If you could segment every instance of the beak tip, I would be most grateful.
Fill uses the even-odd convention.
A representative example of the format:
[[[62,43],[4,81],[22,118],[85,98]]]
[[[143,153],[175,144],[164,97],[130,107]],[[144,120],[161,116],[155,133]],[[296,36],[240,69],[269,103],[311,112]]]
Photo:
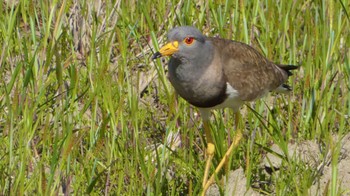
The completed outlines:
[[[151,59],[154,60],[161,57],[163,55],[161,53],[157,51],[158,52],[154,53]]]

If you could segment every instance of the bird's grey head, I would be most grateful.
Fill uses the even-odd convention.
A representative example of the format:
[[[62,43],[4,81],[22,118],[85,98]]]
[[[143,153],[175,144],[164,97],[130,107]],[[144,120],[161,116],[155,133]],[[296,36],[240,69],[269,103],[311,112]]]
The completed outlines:
[[[199,30],[194,27],[190,26],[178,26],[180,27],[176,27],[170,30],[168,34],[168,41],[183,41],[184,39],[188,37],[192,37],[201,42],[203,42],[205,41],[205,37]]]
[[[201,59],[206,56],[208,51],[212,46],[206,38],[199,30],[194,27],[190,26],[179,26],[181,27],[176,27],[171,30],[168,34],[168,43],[159,50],[153,57],[153,59],[163,56],[170,56],[181,61],[189,61]]]
[[[200,55],[201,51],[200,49],[205,45],[205,37],[199,30],[194,27],[190,26],[182,26],[174,28],[168,33],[168,41],[171,42],[177,41],[179,43],[178,46],[178,51],[176,52],[172,55],[173,57],[183,61],[193,59]]]

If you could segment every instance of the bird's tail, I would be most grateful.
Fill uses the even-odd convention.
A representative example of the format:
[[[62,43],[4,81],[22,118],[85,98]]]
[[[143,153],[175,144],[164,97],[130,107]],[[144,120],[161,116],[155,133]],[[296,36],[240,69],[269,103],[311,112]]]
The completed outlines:
[[[293,70],[300,68],[300,66],[292,65],[287,65],[277,64],[279,65],[276,65],[282,69],[287,72],[288,76],[290,76],[294,74],[290,71]]]
[[[292,92],[292,87],[287,84],[283,84],[281,85],[277,88],[274,90],[272,91],[279,93],[288,94],[291,90]]]
[[[301,66],[290,65],[286,65],[278,64],[277,66],[283,70],[287,73],[288,77],[292,75],[294,74],[290,71],[293,70],[297,69]],[[288,93],[292,90],[291,86],[290,86],[287,84],[283,84],[281,85],[276,89],[273,91],[280,93]]]

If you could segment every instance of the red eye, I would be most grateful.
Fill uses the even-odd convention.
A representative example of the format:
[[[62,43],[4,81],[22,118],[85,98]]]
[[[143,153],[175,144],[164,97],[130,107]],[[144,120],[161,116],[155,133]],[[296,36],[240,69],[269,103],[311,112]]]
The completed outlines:
[[[193,43],[194,39],[193,37],[188,37],[184,39],[184,42],[189,45]]]

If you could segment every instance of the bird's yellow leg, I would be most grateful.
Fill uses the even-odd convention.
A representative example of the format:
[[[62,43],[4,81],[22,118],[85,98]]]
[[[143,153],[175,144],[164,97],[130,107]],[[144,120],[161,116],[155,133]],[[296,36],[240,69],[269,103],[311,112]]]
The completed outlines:
[[[214,172],[204,186],[203,191],[203,195],[204,195],[209,187],[214,181],[215,176],[216,176],[223,166],[228,159],[233,149],[237,147],[242,137],[242,133],[240,129],[236,127],[238,127],[238,123],[240,118],[240,114],[237,112],[235,116],[236,117],[235,120],[236,128],[237,132],[233,139],[233,141],[229,148],[222,159],[219,164],[216,168]]]
[[[206,137],[207,141],[206,158],[206,163],[203,180],[203,189],[207,183],[209,171],[211,164],[212,159],[214,155],[215,149],[215,148],[211,134],[210,129],[209,122],[208,120],[204,120],[203,123]]]

